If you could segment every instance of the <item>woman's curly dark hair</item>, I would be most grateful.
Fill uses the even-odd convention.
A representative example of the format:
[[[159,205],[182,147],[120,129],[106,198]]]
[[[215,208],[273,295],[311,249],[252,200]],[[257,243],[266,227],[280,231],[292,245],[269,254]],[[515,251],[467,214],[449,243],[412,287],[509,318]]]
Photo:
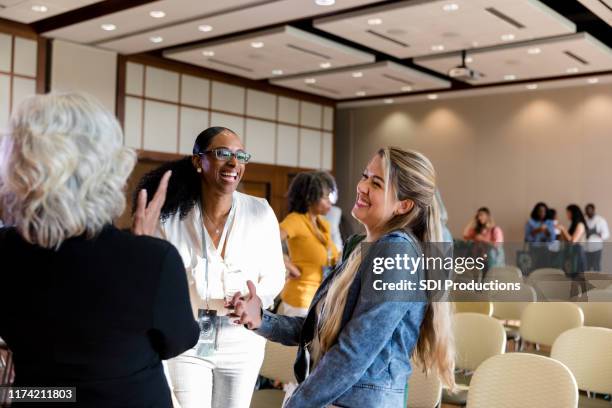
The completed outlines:
[[[159,167],[144,175],[139,182],[133,197],[133,212],[136,207],[138,192],[143,189],[147,189],[147,196],[149,201],[153,198],[163,174],[168,170],[172,170],[172,175],[169,181],[165,203],[161,211],[160,218],[162,221],[179,212],[181,220],[201,201],[201,179],[193,165],[191,155],[181,159],[163,164]],[[194,144],[193,151],[194,155],[202,153],[207,150],[215,136],[225,131],[236,133],[225,127],[211,127],[201,132],[198,136]]]
[[[317,171],[319,172],[306,172],[298,173],[291,182],[287,196],[288,202],[289,212],[295,212],[303,214],[307,212],[310,206],[320,200],[327,191],[328,193],[336,190],[336,185],[332,176],[325,172]]]

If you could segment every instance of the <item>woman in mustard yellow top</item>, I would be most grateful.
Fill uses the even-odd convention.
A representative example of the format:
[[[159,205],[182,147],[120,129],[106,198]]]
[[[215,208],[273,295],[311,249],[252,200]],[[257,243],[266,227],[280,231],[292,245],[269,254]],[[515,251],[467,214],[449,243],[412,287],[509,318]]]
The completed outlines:
[[[332,203],[330,197],[335,191],[335,182],[330,174],[323,172],[299,173],[292,182],[289,188],[288,199],[290,212],[280,224],[281,239],[287,244],[289,257],[284,260],[289,274],[281,295],[282,302],[279,309],[279,313],[292,316],[305,316],[312,299],[323,279],[323,272],[337,263],[338,251],[331,238],[330,223],[322,217],[330,210]]]

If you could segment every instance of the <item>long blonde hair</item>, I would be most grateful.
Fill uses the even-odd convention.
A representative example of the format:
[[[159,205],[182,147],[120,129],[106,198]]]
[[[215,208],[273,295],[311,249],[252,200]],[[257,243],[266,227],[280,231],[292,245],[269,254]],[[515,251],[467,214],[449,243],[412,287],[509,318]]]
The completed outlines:
[[[410,230],[422,242],[443,242],[439,204],[436,198],[436,180],[435,171],[430,161],[421,153],[403,150],[395,147],[387,147],[377,151],[383,162],[385,182],[385,189],[391,188],[398,200],[411,199],[415,204],[407,214],[396,215],[389,220],[384,227],[385,232],[396,230]],[[448,302],[432,302],[427,305],[414,354],[415,359],[428,371],[434,371],[446,386],[453,389],[455,385],[454,375],[455,353],[452,323],[452,305]],[[315,362],[336,342],[341,326],[342,315],[345,308],[349,290],[361,263],[361,245],[357,245],[342,271],[330,285],[321,314],[322,323],[318,332],[320,349],[319,353],[314,356]]]

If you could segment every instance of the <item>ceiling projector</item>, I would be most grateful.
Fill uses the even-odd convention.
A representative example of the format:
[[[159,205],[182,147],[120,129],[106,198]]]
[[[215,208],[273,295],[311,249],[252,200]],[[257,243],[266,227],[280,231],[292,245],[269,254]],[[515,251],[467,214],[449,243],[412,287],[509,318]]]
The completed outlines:
[[[476,80],[482,77],[481,73],[471,68],[466,65],[466,53],[463,49],[461,56],[461,64],[455,67],[451,68],[448,72],[448,76],[455,79],[460,80],[467,81]]]

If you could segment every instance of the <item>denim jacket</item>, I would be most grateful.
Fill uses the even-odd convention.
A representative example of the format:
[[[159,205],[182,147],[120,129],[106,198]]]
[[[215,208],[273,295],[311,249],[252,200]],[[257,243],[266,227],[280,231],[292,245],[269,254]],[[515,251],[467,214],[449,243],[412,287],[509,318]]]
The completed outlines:
[[[313,371],[306,377],[309,363],[307,346],[313,338],[316,321],[316,305],[325,295],[333,278],[342,270],[348,258],[348,253],[343,256],[343,262],[323,281],[314,297],[306,318],[281,316],[264,310],[261,327],[255,331],[270,340],[291,346],[299,346],[294,369],[299,385],[284,407],[289,408],[312,408],[325,407],[332,404],[338,407],[355,408],[397,408],[405,406],[404,396],[408,378],[411,373],[410,357],[418,339],[420,326],[426,309],[426,302],[369,301],[360,295],[363,268],[370,267],[363,261],[351,285],[342,317],[341,328],[336,342],[322,357]],[[394,231],[380,238],[378,243],[392,242],[395,248],[400,245],[403,252],[412,257],[417,257],[422,253],[415,238],[403,231]]]

